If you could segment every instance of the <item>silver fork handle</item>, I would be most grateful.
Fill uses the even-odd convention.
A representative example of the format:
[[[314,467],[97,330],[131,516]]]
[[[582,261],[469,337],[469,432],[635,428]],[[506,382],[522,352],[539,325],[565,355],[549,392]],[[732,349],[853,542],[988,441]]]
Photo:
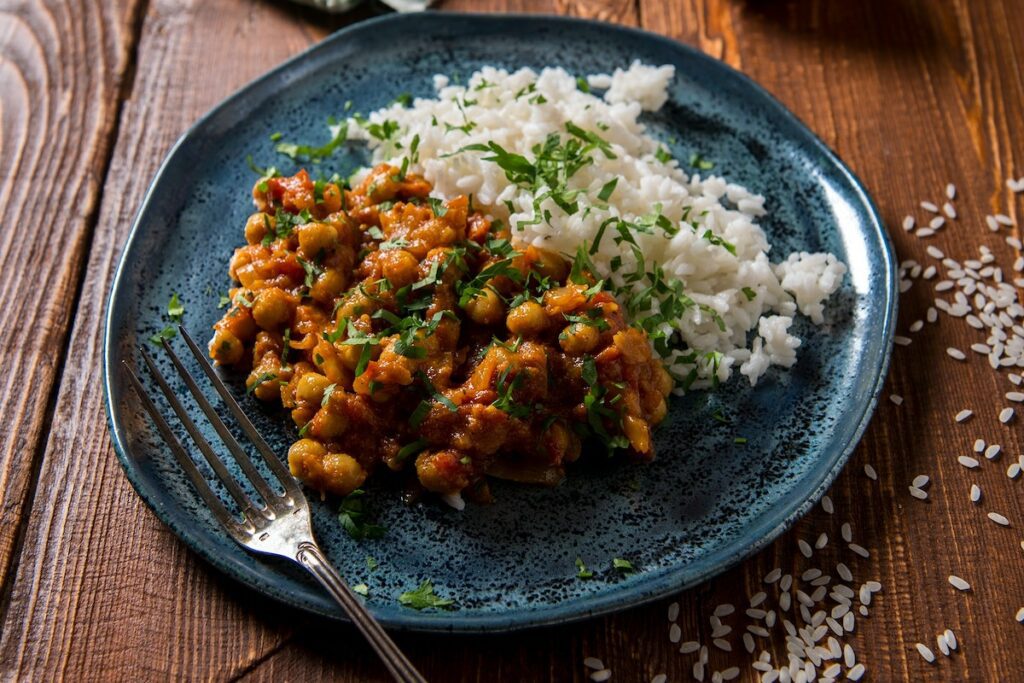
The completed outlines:
[[[375,650],[396,681],[404,683],[426,683],[426,681],[374,618],[367,611],[361,600],[359,600],[330,563],[316,544],[306,541],[299,544],[296,561],[312,573],[319,582],[338,603]]]

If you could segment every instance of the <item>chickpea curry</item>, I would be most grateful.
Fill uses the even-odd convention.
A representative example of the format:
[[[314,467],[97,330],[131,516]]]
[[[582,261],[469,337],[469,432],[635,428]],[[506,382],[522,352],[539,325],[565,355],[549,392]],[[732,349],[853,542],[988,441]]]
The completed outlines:
[[[292,473],[312,489],[342,496],[361,486],[371,473],[389,470],[416,489],[489,501],[488,476],[547,485],[562,481],[565,465],[579,459],[586,443],[600,453],[621,449],[644,461],[653,458],[651,428],[665,417],[672,379],[652,353],[646,333],[628,324],[621,307],[595,276],[583,249],[571,261],[556,253],[512,243],[510,229],[486,216],[465,195],[444,201],[431,197],[427,180],[386,164],[374,168],[357,187],[347,191],[334,182],[312,181],[307,173],[261,179],[252,191],[257,210],[245,223],[246,245],[235,251],[228,271],[235,282],[229,310],[215,326],[209,354],[218,364],[250,371],[245,384],[258,399],[285,407],[300,431],[287,456]]]

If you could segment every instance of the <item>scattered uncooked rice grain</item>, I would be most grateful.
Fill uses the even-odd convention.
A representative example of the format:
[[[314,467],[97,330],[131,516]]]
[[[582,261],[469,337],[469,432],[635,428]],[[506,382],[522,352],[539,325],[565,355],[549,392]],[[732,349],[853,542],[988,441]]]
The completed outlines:
[[[986,224],[988,228],[991,232],[998,232],[1000,228],[999,224],[996,220],[994,216],[990,215],[986,215],[985,220]]]
[[[731,644],[726,640],[721,638],[717,638],[712,641],[713,645],[719,649],[727,652],[731,652],[732,650]]]
[[[999,414],[999,421],[1004,424],[1009,423],[1013,418],[1015,414],[1015,410],[1011,407],[1007,407],[1002,410]]]
[[[802,539],[798,539],[798,546],[801,553],[807,558],[811,558],[813,554],[813,551],[811,547],[807,542]]]
[[[1006,473],[1008,478],[1015,479],[1020,475],[1022,471],[1022,466],[1018,463],[1012,463],[1008,468]]]
[[[586,657],[583,662],[585,667],[596,670],[604,669],[603,661],[597,658],[593,657]]]
[[[1000,454],[1001,450],[1001,446],[997,444],[991,444],[984,452],[985,458],[991,460],[996,458]]]
[[[731,604],[725,603],[717,606],[713,612],[714,616],[719,617],[727,616],[735,612],[735,607]]]
[[[775,568],[768,573],[763,579],[765,583],[772,584],[779,580],[782,575],[782,568]]]
[[[907,346],[911,344],[912,340],[908,337],[903,336],[899,335],[894,335],[893,339],[895,344],[902,346]]]
[[[967,420],[973,416],[973,411],[968,409],[964,409],[957,413],[954,419],[956,422],[961,423]]]
[[[611,678],[612,673],[610,669],[603,669],[595,672],[590,675],[590,679],[596,683],[601,683],[607,681]]]
[[[938,213],[939,209],[937,205],[932,202],[928,201],[923,201],[920,203],[920,207],[925,210],[932,213]]]
[[[956,198],[956,186],[952,183],[948,183],[945,190],[947,199],[951,201]]]
[[[650,683],[666,683],[668,679],[667,674],[661,673],[663,674],[658,674],[651,679]]]
[[[740,669],[735,666],[726,669],[721,672],[722,679],[726,681],[733,680],[738,677],[740,673]]]
[[[912,484],[914,487],[921,488],[928,485],[930,481],[929,475],[925,475],[921,474],[923,475],[918,475],[912,480]]]
[[[958,461],[961,465],[969,469],[977,468],[979,465],[979,461],[973,457],[967,456],[959,456]]]
[[[903,397],[897,394],[891,394],[888,399],[894,404],[898,406],[902,404],[904,400]]]
[[[819,536],[814,545],[814,548],[817,550],[823,549],[828,543],[828,538],[827,534],[823,532]]]
[[[821,500],[821,506],[824,511],[829,514],[834,514],[834,507],[832,499],[828,495],[824,495]]]
[[[848,543],[852,541],[852,528],[849,522],[847,522],[842,524],[841,529],[841,535],[844,541]]]
[[[864,674],[866,669],[863,663],[858,663],[846,673],[846,678],[854,681],[859,681]]]
[[[1022,607],[1016,612],[1015,619],[1017,622],[1024,623],[1024,607]]]
[[[970,584],[962,578],[953,574],[948,577],[948,582],[955,588],[961,591],[965,591],[970,590]]]
[[[907,215],[903,220],[902,226],[905,231],[911,231],[915,226],[915,220],[913,216]]]
[[[680,626],[676,623],[672,623],[670,629],[669,634],[669,638],[670,642],[674,644],[679,642],[681,639],[681,635],[682,635]]]
[[[878,476],[876,471],[871,464],[864,464],[864,471],[867,477],[872,480],[877,480]]]
[[[941,216],[937,216],[930,221],[929,226],[932,230],[936,230],[940,229],[945,225],[946,219]]]
[[[1024,392],[1009,392],[1004,395],[1009,400],[1015,402],[1024,402]]]
[[[666,281],[686,283],[686,294],[696,303],[662,327],[674,339],[662,355],[677,377],[695,371],[694,390],[727,380],[737,371],[754,385],[771,366],[792,367],[801,341],[790,329],[798,312],[822,324],[825,300],[840,288],[847,269],[831,254],[798,252],[775,264],[769,260],[770,242],[757,221],[765,214],[765,198],[716,174],[688,174],[676,159],[662,159],[662,144],[647,133],[640,114],[662,108],[675,73],[673,66],[651,66],[635,62],[624,69],[588,77],[589,84],[604,95],[578,90],[577,76],[559,68],[506,70],[484,66],[458,86],[442,75],[434,77],[435,98],[416,98],[410,108],[398,101],[363,118],[348,119],[348,137],[368,143],[374,163],[400,165],[418,135],[418,158],[408,165],[408,172],[423,173],[439,198],[468,195],[513,229],[517,242],[571,255],[584,243],[592,246],[591,261],[612,290],[624,295],[641,292],[648,282],[629,277],[655,265],[663,269]],[[607,153],[592,152],[588,162],[565,180],[565,192],[575,193],[572,214],[560,208],[546,190],[512,182],[500,165],[486,158],[496,149],[534,161],[534,149],[554,135],[563,141],[574,136],[571,126],[605,141]],[[688,220],[695,230],[628,231],[639,250],[611,239],[595,239],[609,218],[633,223],[655,210],[674,227]],[[382,141],[369,131],[389,120],[398,130]],[[611,186],[610,202],[600,197]]]
[[[864,558],[868,558],[871,554],[865,548],[855,543],[850,543],[848,546],[851,551],[860,556]]]
[[[939,652],[945,656],[950,656],[950,651],[949,646],[945,639],[944,634],[938,634],[936,637],[936,644],[938,648]]]
[[[839,575],[843,580],[848,582],[853,580],[852,573],[846,564],[839,562],[836,566],[836,570]]]
[[[955,633],[950,629],[946,629],[943,634],[945,639],[951,650],[956,650],[958,646],[958,642]]]
[[[686,641],[680,646],[679,652],[683,654],[687,654],[695,652],[700,649],[700,645],[698,641]]]
[[[970,498],[971,502],[975,503],[979,502],[981,498],[982,492],[979,486],[973,483],[970,488]]]
[[[987,443],[982,439],[978,439],[973,443],[973,448],[974,452],[978,453],[982,453],[985,449]]]
[[[922,658],[929,663],[933,663],[935,660],[935,655],[927,646],[922,643],[917,643],[916,647]]]
[[[989,512],[987,515],[990,520],[1002,526],[1009,526],[1010,524],[1009,520],[1003,515],[999,513],[993,512]]]
[[[671,622],[675,622],[679,616],[680,606],[678,602],[673,602],[669,605],[668,612],[668,620]]]
[[[957,360],[966,360],[966,355],[962,351],[954,347],[949,347],[945,350],[949,356]]]
[[[953,204],[949,202],[945,202],[943,206],[943,211],[948,219],[957,219],[957,213]]]
[[[914,486],[910,486],[909,489],[910,495],[915,498],[921,500],[926,500],[928,497],[928,493],[920,488]]]

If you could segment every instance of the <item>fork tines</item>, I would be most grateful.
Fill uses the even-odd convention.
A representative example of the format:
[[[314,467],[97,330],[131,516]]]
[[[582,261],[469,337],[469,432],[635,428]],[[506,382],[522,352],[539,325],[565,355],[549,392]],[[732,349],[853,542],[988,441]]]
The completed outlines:
[[[217,518],[233,533],[250,534],[264,527],[276,518],[306,504],[305,497],[283,463],[276,456],[242,410],[199,347],[182,326],[179,331],[199,365],[244,432],[260,452],[269,468],[283,488],[283,495],[273,490],[251,459],[203,394],[196,382],[165,338],[161,342],[178,374],[262,501],[254,502],[230,473],[222,460],[203,436],[159,369],[147,349],[140,347],[142,358],[170,406],[229,494],[241,510],[244,523],[239,523],[218,499],[147,393],[142,383],[126,360],[123,364],[126,374],[142,401],[143,406],[170,447],[178,463]]]

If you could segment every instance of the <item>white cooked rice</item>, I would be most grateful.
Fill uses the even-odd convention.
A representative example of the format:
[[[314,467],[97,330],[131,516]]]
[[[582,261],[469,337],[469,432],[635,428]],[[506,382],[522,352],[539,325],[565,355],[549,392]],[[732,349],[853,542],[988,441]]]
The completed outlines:
[[[801,340],[788,332],[798,311],[820,325],[826,299],[839,288],[847,268],[831,254],[799,252],[773,264],[768,257],[771,246],[756,220],[765,214],[765,198],[717,175],[685,174],[676,160],[658,161],[659,142],[646,134],[639,115],[663,106],[675,68],[634,63],[626,69],[588,77],[591,87],[607,89],[603,97],[578,90],[576,77],[560,68],[509,72],[486,66],[471,76],[466,85],[454,85],[444,76],[435,76],[436,99],[417,98],[409,108],[397,103],[368,115],[369,123],[397,122],[399,131],[384,143],[371,135],[354,119],[350,120],[349,137],[368,141],[375,161],[400,164],[416,135],[419,157],[408,168],[425,176],[438,196],[472,195],[475,205],[488,207],[494,217],[509,223],[518,242],[573,255],[582,243],[592,244],[604,221],[614,215],[633,222],[660,205],[661,214],[677,227],[686,216],[695,229],[680,229],[673,237],[658,228],[651,234],[632,232],[648,267],[662,266],[666,279],[684,281],[686,294],[696,302],[674,325],[665,324],[664,333],[677,335],[667,365],[679,379],[696,370],[695,389],[728,380],[736,369],[754,385],[770,366],[792,367]],[[445,157],[469,145],[496,143],[510,152],[534,159],[532,148],[554,133],[567,137],[567,121],[598,135],[610,143],[615,159],[593,151],[593,163],[580,169],[569,181],[570,189],[584,191],[577,199],[580,209],[570,216],[548,198],[539,203],[540,213],[551,212],[548,220],[535,220],[534,193],[510,182],[498,164],[481,159],[488,154],[468,150]],[[627,285],[623,276],[637,269],[634,252],[605,235],[591,260],[616,289],[643,289],[644,281]],[[618,179],[607,205],[596,197],[613,179]],[[707,231],[734,246],[736,254],[704,237]],[[618,271],[611,267],[614,258],[622,259]],[[530,96],[515,96],[531,87]],[[743,289],[756,294],[749,300]]]

